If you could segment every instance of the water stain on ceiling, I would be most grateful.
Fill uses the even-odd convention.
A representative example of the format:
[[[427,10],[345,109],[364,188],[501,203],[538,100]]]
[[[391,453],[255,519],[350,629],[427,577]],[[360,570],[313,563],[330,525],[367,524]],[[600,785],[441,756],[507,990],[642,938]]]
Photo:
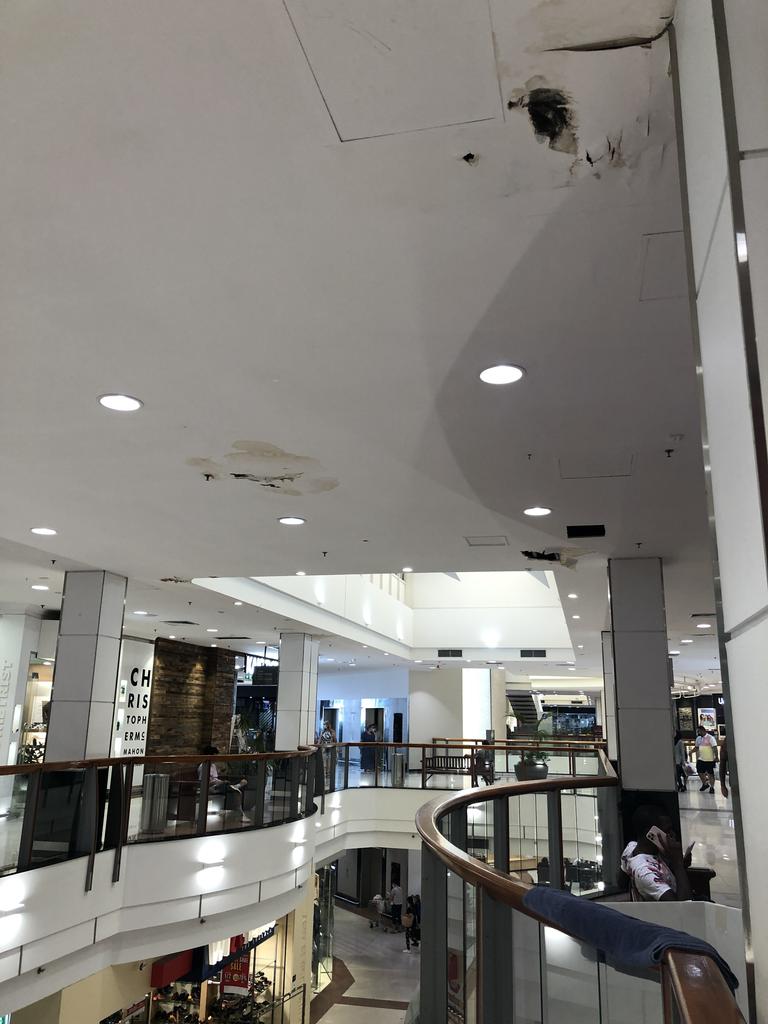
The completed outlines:
[[[239,440],[232,443],[232,451],[221,456],[194,457],[187,460],[187,464],[199,471],[208,480],[235,480],[254,484],[263,489],[295,496],[325,492],[335,489],[340,481],[328,476],[322,464],[316,458],[288,452],[268,442],[248,440]]]

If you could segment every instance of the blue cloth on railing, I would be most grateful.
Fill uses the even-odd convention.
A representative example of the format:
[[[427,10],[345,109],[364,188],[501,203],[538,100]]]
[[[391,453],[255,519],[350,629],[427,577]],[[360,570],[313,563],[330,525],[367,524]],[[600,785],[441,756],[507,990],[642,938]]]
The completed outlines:
[[[667,948],[710,956],[717,964],[732,992],[738,987],[738,981],[727,963],[712,945],[699,938],[675,929],[642,921],[601,904],[544,886],[533,886],[522,900],[526,908],[580,941],[595,948],[605,962],[619,970],[634,971],[658,967]]]

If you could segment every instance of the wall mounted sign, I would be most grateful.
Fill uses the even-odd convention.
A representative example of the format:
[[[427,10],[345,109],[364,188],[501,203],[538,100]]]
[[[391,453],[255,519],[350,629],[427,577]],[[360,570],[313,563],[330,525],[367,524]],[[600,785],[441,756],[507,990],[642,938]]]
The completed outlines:
[[[121,655],[118,682],[113,749],[115,756],[144,756],[146,745],[152,684],[154,649],[153,644],[125,638],[121,644]]]

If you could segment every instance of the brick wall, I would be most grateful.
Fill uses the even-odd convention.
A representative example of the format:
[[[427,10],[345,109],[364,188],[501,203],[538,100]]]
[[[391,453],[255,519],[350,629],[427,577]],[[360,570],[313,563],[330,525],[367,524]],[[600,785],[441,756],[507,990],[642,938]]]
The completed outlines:
[[[230,724],[233,702],[234,674],[234,652],[161,639],[157,639],[155,645],[152,690],[146,751],[147,755],[195,753],[212,742],[223,753],[228,752]]]

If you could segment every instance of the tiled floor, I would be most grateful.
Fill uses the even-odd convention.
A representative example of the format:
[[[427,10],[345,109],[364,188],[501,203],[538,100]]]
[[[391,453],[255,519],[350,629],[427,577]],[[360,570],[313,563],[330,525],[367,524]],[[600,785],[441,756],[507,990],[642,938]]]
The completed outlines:
[[[731,797],[723,798],[716,784],[716,794],[701,793],[698,779],[694,778],[690,781],[688,790],[680,795],[681,824],[683,847],[694,841],[693,866],[711,867],[718,874],[711,882],[711,894],[714,901],[728,906],[741,907],[741,898],[739,888],[734,822]]]
[[[335,911],[334,944],[334,956],[343,960],[354,980],[351,986],[343,993],[342,1000],[330,1007],[320,1019],[321,1024],[403,1024],[406,1010],[366,1004],[368,1000],[408,1004],[418,988],[420,956],[419,951],[403,952],[405,945],[403,934],[385,933],[379,929],[370,929],[367,918],[337,907]]]

